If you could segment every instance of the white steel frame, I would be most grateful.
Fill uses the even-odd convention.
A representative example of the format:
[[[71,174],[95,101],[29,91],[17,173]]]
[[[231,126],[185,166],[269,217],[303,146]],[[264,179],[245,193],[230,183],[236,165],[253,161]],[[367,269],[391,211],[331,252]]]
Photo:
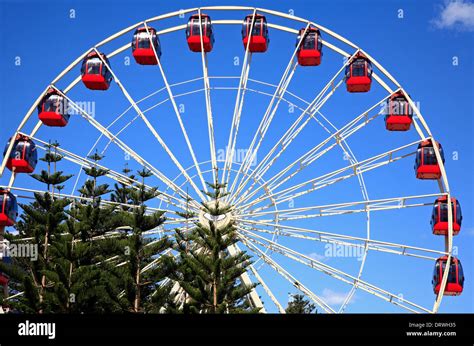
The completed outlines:
[[[101,133],[85,158],[60,147],[56,150],[66,159],[82,167],[98,166],[108,170],[107,177],[119,182],[131,185],[137,181],[86,158],[104,136],[109,140],[104,152],[112,142],[126,152],[140,165],[150,170],[166,187],[157,198],[160,202],[160,209],[174,215],[177,209],[185,210],[183,200],[187,193],[182,188],[189,183],[200,200],[193,200],[189,207],[196,211],[200,210],[200,202],[208,199],[193,180],[198,179],[203,189],[207,191],[203,174],[210,172],[215,180],[218,168],[211,97],[211,87],[211,78],[238,78],[239,82],[237,92],[228,144],[229,149],[223,167],[222,182],[228,183],[228,201],[233,207],[239,236],[242,244],[257,257],[313,301],[325,312],[343,312],[358,288],[409,311],[436,313],[439,309],[446,285],[453,249],[453,219],[448,179],[437,144],[434,148],[442,174],[438,182],[440,193],[370,200],[366,189],[363,173],[413,155],[411,148],[422,140],[430,139],[436,143],[430,129],[416,105],[395,78],[370,55],[349,40],[314,22],[295,16],[267,9],[241,6],[214,6],[187,9],[156,16],[130,26],[103,40],[82,54],[67,67],[48,85],[31,106],[13,135],[24,134],[23,130],[47,90],[53,88],[63,95],[81,116]],[[115,81],[130,104],[129,108],[106,127],[82,109],[67,94],[82,80],[79,75],[61,92],[55,85],[77,66],[89,52],[94,51],[141,26],[145,27],[149,35],[149,24],[169,18],[202,11],[240,11],[253,14],[262,13],[273,18],[280,18],[303,24],[305,33],[311,25],[316,27],[329,38],[345,47],[345,49],[323,39],[323,45],[346,58],[346,62],[310,103],[287,91],[298,65],[295,57],[304,34],[297,44],[278,85],[274,85],[250,79],[251,54],[247,43],[240,77],[209,77],[207,53],[203,50],[202,29],[200,25],[202,77],[170,85],[153,44],[153,49],[165,87],[141,100],[134,99],[105,60],[100,58],[110,71]],[[379,251],[431,260],[446,254],[447,264],[442,279],[441,290],[430,310],[362,280],[361,277],[369,250]],[[432,199],[439,196],[447,196],[449,233],[445,238],[445,251],[440,251],[372,239],[370,235],[370,216],[372,212],[432,205]],[[381,112],[369,115],[396,90],[403,91],[415,114],[412,122],[420,140],[358,162],[345,140],[378,117]],[[373,78],[389,93],[382,100],[340,128],[336,127],[321,113],[321,109],[343,82],[337,79],[356,52],[361,52],[370,59],[374,68]],[[358,274],[353,276],[278,243],[279,236],[364,248],[364,253]],[[273,251],[350,285],[351,289],[340,309],[334,309],[291,274],[271,257]],[[202,91],[205,95],[211,169],[200,169],[210,162],[199,162],[177,107],[175,98]],[[179,170],[179,175],[172,179],[144,159],[117,136],[137,119],[141,119]],[[289,209],[277,209],[279,204],[354,176],[358,178],[363,197],[362,201],[320,205]],[[235,149],[246,91],[256,92],[271,98],[242,164],[235,170],[232,155]],[[146,112],[168,101],[171,103],[193,162],[192,166],[185,169],[146,116]],[[363,238],[280,224],[285,221],[340,215],[365,212],[367,221],[367,237]],[[305,104],[306,108],[297,107],[302,113],[253,171],[249,165],[259,149],[281,101],[287,102],[285,94],[295,97]],[[275,175],[263,181],[263,176],[290,145],[312,118],[327,131],[329,136]],[[277,189],[336,146],[340,147],[350,160],[348,166],[281,190]],[[279,312],[284,313],[284,308],[272,291],[270,284],[263,279],[254,263],[242,278],[245,284],[251,283],[250,275],[258,282]],[[144,99],[165,90],[169,97],[146,110],[142,110],[139,105]],[[112,133],[110,127],[132,108],[136,113],[136,117],[117,133]],[[176,95],[172,87],[202,79],[204,88]],[[37,122],[28,136],[34,139],[40,149],[46,150],[48,143],[35,136],[43,123]],[[248,87],[248,81],[268,85],[275,89],[273,95]],[[268,21],[268,28],[298,35],[298,30]],[[32,193],[38,191],[14,186],[16,174],[12,172],[7,185],[14,191]],[[156,32],[158,36],[184,30],[187,25],[177,25]],[[106,55],[110,58],[131,49],[129,42]],[[213,25],[241,25],[240,20],[214,20]],[[252,303],[266,311],[255,289],[250,296]],[[13,147],[12,140],[0,167],[0,178],[4,173],[7,158]],[[166,224],[179,225],[184,223],[177,218],[169,218]],[[73,193],[67,195],[61,193],[61,197],[85,199]],[[169,232],[162,227],[150,234]],[[240,250],[237,246],[229,250],[232,254]],[[111,201],[102,200],[103,205],[115,203]],[[185,178],[184,183],[178,184],[178,178]],[[231,182],[231,171],[237,172]],[[74,185],[75,190],[79,180],[79,174]],[[264,237],[263,233],[271,235],[271,239]],[[270,202],[266,205],[261,205],[266,200]]]

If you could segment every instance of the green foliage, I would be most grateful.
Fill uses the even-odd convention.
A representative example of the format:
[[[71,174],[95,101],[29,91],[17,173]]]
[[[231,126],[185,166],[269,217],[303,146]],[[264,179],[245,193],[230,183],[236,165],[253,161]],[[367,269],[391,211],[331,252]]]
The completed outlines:
[[[112,187],[99,181],[110,172],[98,163],[104,157],[97,152],[89,157],[93,163],[83,169],[88,178],[78,190],[80,197],[74,200],[62,197],[59,193],[70,176],[56,168],[63,157],[57,153],[59,144],[52,142],[42,160],[47,163],[47,169],[31,176],[46,185],[48,193],[34,193],[34,202],[19,205],[23,211],[16,226],[17,234],[5,233],[5,238],[13,245],[21,244],[38,248],[36,261],[26,257],[14,257],[11,265],[0,261],[0,270],[10,277],[9,292],[14,298],[5,299],[0,292],[0,302],[17,312],[28,313],[237,313],[259,312],[250,303],[248,297],[255,285],[245,286],[240,278],[251,263],[250,258],[245,252],[237,251],[231,255],[229,251],[238,241],[235,226],[232,222],[219,229],[212,220],[204,224],[192,222],[197,215],[189,206],[192,199],[188,196],[185,200],[187,207],[176,214],[185,220],[183,228],[175,230],[174,236],[168,233],[160,238],[148,234],[163,226],[166,219],[163,211],[149,208],[148,204],[153,202],[159,194],[158,188],[148,186],[145,182],[153,173],[144,167],[133,175],[128,167],[124,167],[122,178]],[[206,212],[214,216],[231,212],[231,208],[221,202],[226,186],[216,182],[208,185],[211,191],[206,193],[215,203],[202,204]],[[176,282],[182,290],[176,290]]]
[[[285,310],[287,314],[306,314],[317,313],[316,306],[308,300],[305,296],[300,294],[292,295],[292,299]]]
[[[47,184],[48,188],[52,185],[56,185],[61,184],[65,182],[70,178],[73,176],[71,175],[63,175],[63,171],[59,171],[52,173],[48,173],[48,172],[44,170],[39,174],[31,174],[32,177],[40,182]]]
[[[48,191],[52,185],[53,188],[53,194],[55,188],[60,191],[65,187],[61,185],[72,177],[72,175],[63,175],[63,172],[57,170],[57,163],[62,160],[63,156],[57,153],[57,148],[60,145],[56,142],[47,146],[48,149],[43,158],[39,159],[47,163],[48,168],[46,172],[46,170],[42,170],[40,174],[31,174],[32,177],[38,181],[47,185]],[[53,172],[50,171],[53,170]]]
[[[28,258],[17,257],[13,258],[13,265],[1,269],[10,276],[16,290],[25,292],[23,296],[16,301],[11,302],[14,307],[27,305],[26,311],[39,313],[52,311],[53,307],[48,299],[50,295],[52,285],[47,274],[51,269],[53,257],[51,253],[51,243],[61,238],[61,234],[63,230],[62,224],[67,218],[63,209],[71,203],[68,199],[61,199],[53,198],[51,194],[47,193],[43,194],[35,193],[35,201],[29,205],[21,205],[23,212],[20,220],[17,225],[18,235],[10,235],[9,239],[11,243],[35,246],[38,252],[37,260],[32,260]],[[30,239],[25,244],[19,240],[24,238]]]
[[[125,204],[129,204],[132,202],[131,199],[130,194],[133,189],[132,186],[135,180],[135,176],[130,174],[131,171],[126,165],[122,172],[125,176],[124,180],[119,183],[114,183],[114,190],[111,194],[111,201],[116,203]],[[119,206],[124,212],[130,209],[125,206]]]
[[[246,253],[240,251],[233,255],[229,254],[229,247],[233,246],[238,242],[234,224],[230,222],[226,227],[218,228],[212,220],[206,225],[197,222],[191,230],[176,230],[175,241],[175,248],[179,254],[172,275],[186,294],[183,303],[183,312],[188,313],[233,313],[258,312],[258,309],[251,308],[248,299],[248,295],[256,285],[247,286],[241,281],[240,277],[251,263],[250,258]],[[207,194],[215,200],[211,207],[209,203],[203,203],[205,211],[213,215],[218,215],[228,212],[229,208],[220,206],[219,199],[226,195],[222,191],[226,185],[216,183],[208,184],[214,191]]]
[[[218,201],[222,198],[228,195],[230,193],[224,192],[227,186],[224,184],[218,183],[218,181],[217,181],[213,183],[206,182],[206,185],[212,189],[212,191],[205,192],[203,191],[207,196],[211,197],[211,199]],[[206,208],[206,205],[203,206]]]
[[[136,183],[132,188],[127,190],[128,198],[135,207],[130,212],[122,212],[122,225],[129,227],[130,231],[123,244],[125,249],[123,259],[127,263],[122,268],[121,276],[123,280],[124,292],[121,303],[124,310],[139,313],[147,312],[154,313],[170,311],[176,309],[174,297],[171,293],[172,283],[162,283],[169,275],[172,269],[171,262],[171,256],[163,253],[172,247],[172,242],[166,237],[156,240],[144,237],[144,232],[151,231],[162,225],[165,220],[163,211],[156,211],[148,214],[144,203],[157,196],[157,188],[147,188],[144,183],[145,179],[151,175],[150,171],[144,169],[136,173],[142,178],[142,183]]]

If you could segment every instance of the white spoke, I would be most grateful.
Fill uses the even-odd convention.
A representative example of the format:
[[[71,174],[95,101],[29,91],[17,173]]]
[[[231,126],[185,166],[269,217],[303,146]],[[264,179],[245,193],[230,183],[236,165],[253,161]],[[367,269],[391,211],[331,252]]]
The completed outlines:
[[[127,112],[133,108],[131,104],[127,109],[114,119],[106,128],[108,130],[124,116]],[[138,104],[163,91],[167,88],[163,87],[137,101],[137,105]],[[90,155],[97,146],[100,141],[105,135],[101,132],[100,134],[88,152],[86,157]],[[116,138],[137,119],[140,117],[137,115],[118,131],[115,135]],[[71,192],[75,191],[82,173],[82,170],[79,170],[79,172],[76,176],[75,182]],[[201,79],[200,78],[196,79],[193,79],[178,83],[170,85],[171,87],[175,86],[189,83]],[[101,152],[103,156],[113,141],[109,140]],[[153,106],[143,111],[144,115],[149,110],[155,108]],[[169,98],[165,100],[158,103],[158,105],[163,103],[169,100]],[[32,132],[31,136],[35,135]],[[179,95],[175,95],[176,98]]]
[[[351,275],[314,259],[263,237],[253,234],[249,236],[239,232],[239,234],[242,238],[279,253],[284,256],[294,260],[316,270],[326,274],[352,286],[357,284],[357,287],[382,299],[388,302],[413,312],[426,312],[430,313],[431,311],[400,296],[382,289],[367,282],[361,280]],[[269,244],[267,245],[260,240],[262,240]]]
[[[204,89],[206,105],[206,109],[208,129],[208,134],[211,157],[212,166],[213,182],[215,182],[217,178],[217,172],[218,168],[217,165],[216,152],[214,132],[213,117],[212,112],[212,104],[210,94],[210,83],[208,73],[208,65],[207,54],[204,50],[203,34],[202,30],[202,26],[201,9],[199,9],[199,23],[201,50],[201,56],[203,75]]]
[[[260,298],[255,289],[254,287],[249,294],[249,297],[255,307],[260,308],[260,312],[265,313],[266,311]],[[244,272],[240,277],[240,278],[245,286],[249,287],[253,284],[247,272]],[[235,244],[229,247],[228,248],[229,254],[232,256],[236,256],[238,252],[240,252],[241,251],[237,244]]]
[[[206,185],[202,174],[198,165],[195,153],[190,141],[186,130],[177,106],[174,96],[169,84],[160,60],[153,43],[151,35],[148,26],[146,22],[144,22],[145,29],[148,35],[150,45],[152,48],[162,77],[164,82],[172,105],[183,135],[194,163],[200,179],[204,190],[207,191],[207,185]]]
[[[145,160],[133,150],[115,136],[107,129],[86,112],[74,102],[66,95],[59,90],[60,89],[55,88],[56,91],[66,99],[67,99],[70,105],[81,114],[84,119],[86,120],[106,137],[117,145],[121,149],[132,157],[140,164],[148,169],[159,179],[168,186],[170,186],[172,190],[179,194],[182,199],[186,195],[185,191],[177,187],[173,182],[157,169],[152,165]],[[199,209],[199,204],[195,202],[194,203]]]
[[[264,290],[278,309],[280,313],[286,313],[285,309],[283,307],[279,301],[277,299],[266,282],[263,279],[253,265],[251,264],[249,267],[252,273],[260,284]]]
[[[315,119],[315,116],[342,83],[342,79],[335,86],[334,83],[337,78],[344,70],[347,65],[349,60],[347,60],[331,79],[301,114],[298,118],[281,138],[277,142],[258,165],[254,171],[254,174],[259,177],[263,176],[279,157],[284,153],[287,148],[307,125],[311,119]],[[249,181],[249,179],[245,179],[240,185],[233,197],[236,198]],[[272,156],[277,149],[280,149],[276,156],[271,159]],[[246,194],[245,192],[242,197],[237,200],[236,204],[239,203]],[[246,192],[251,191],[254,185],[253,183],[252,185]],[[306,117],[306,120],[300,125],[301,121]]]
[[[11,139],[10,144],[7,149],[3,158],[2,163],[0,167],[0,177],[2,177],[7,162],[14,144],[14,140],[16,136],[22,129],[25,125],[35,110],[37,106],[41,101],[44,95],[47,91],[49,88],[49,86],[45,88],[45,89],[35,101],[28,111],[14,134]]]
[[[402,151],[420,142],[418,141],[414,142],[375,156],[370,158],[323,175],[274,193],[270,196],[277,199],[276,204],[279,204],[284,202],[301,196],[322,188],[347,179],[360,174],[392,163],[415,154],[417,152],[409,152],[398,156],[394,156],[395,153]],[[241,210],[244,210],[263,201],[270,197],[267,195],[263,195],[263,196],[245,205],[241,206]],[[306,186],[310,186],[310,188],[293,194],[290,194]],[[340,174],[351,170],[354,172],[343,176],[338,176]],[[266,206],[255,209],[256,212],[267,208],[271,206]],[[388,159],[384,161],[380,161],[385,158]]]
[[[190,91],[174,95],[174,99],[184,96],[204,91],[205,93],[206,89],[204,88],[200,88]],[[135,121],[140,117],[137,114],[135,117],[122,127],[119,131],[115,133],[115,137],[119,135],[123,132]],[[144,110],[143,109],[143,113],[146,114],[151,110],[165,103],[171,99],[168,98],[160,101]],[[268,93],[246,87],[246,91],[264,95],[269,97],[273,97],[273,94]],[[134,108],[130,105],[122,114],[106,127],[108,129],[132,108]],[[210,87],[210,90],[238,90],[238,87]],[[170,85],[171,87],[184,84],[202,79],[202,77],[193,79],[183,82],[177,83]],[[161,91],[167,89],[164,87],[143,98],[137,102],[137,104]],[[258,84],[271,86],[272,87],[276,87],[278,86],[266,83],[253,79],[248,80]],[[215,77],[207,77],[210,79],[222,79],[226,78],[230,79],[234,78],[238,79],[240,77]],[[301,99],[287,90],[286,93],[304,102],[305,101]],[[102,151],[104,152],[112,142],[110,140]],[[103,135],[101,134],[95,143],[93,147],[95,147]],[[291,104],[291,102],[283,97],[280,99],[289,104]],[[299,107],[295,105],[295,107],[303,112],[304,110]],[[323,127],[325,126],[320,123],[318,119],[314,119]]]
[[[292,79],[298,64],[295,58],[298,50],[305,36],[310,24],[308,23],[305,28],[303,33],[294,50],[278,85],[257,129],[245,156],[242,164],[234,179],[231,187],[229,191],[232,196],[234,189],[242,171],[247,171],[257,154],[273,119],[277,111],[281,101]],[[258,138],[258,143],[256,143]]]
[[[140,206],[138,205],[123,203],[111,201],[101,197],[100,200],[101,204],[105,205],[116,206],[121,206],[129,208],[140,208]],[[62,194],[56,194],[54,198],[64,198],[78,200],[82,200],[90,202],[94,202],[94,198],[60,193]],[[33,189],[17,187],[12,186],[11,189],[13,190],[26,192],[43,194],[47,192],[47,191]],[[160,209],[147,206],[147,210],[155,212],[160,211],[164,211],[168,213],[176,214],[177,215],[175,211],[171,210],[164,209]],[[175,223],[178,219],[170,219]],[[18,196],[24,198],[30,198],[27,196]]]
[[[358,161],[353,153],[351,149],[348,145],[345,140],[340,141],[340,146],[344,153],[351,163],[358,163]],[[368,243],[365,243],[365,248],[364,246],[361,262],[357,276],[358,281],[360,279],[363,273],[365,266],[369,248],[368,247]],[[340,307],[338,312],[340,313],[344,312],[351,300],[356,291],[356,284],[350,290],[343,303]],[[357,176],[360,185],[363,198],[368,202],[369,198],[364,179],[362,174]],[[366,223],[367,239],[371,238],[371,216],[370,212],[366,212]],[[319,112],[320,115],[336,132],[340,130],[332,124],[321,112]],[[327,132],[331,134],[331,131],[324,127]],[[369,118],[365,121],[368,122]]]
[[[286,221],[311,218],[359,213],[390,210],[398,210],[403,208],[407,208],[433,205],[433,200],[424,202],[410,203],[410,201],[431,198],[435,198],[447,195],[444,193],[438,193],[434,194],[429,194],[421,195],[370,200],[332,204],[286,209],[281,209],[277,212],[279,213],[278,221]],[[241,218],[251,218],[260,217],[273,214],[275,211],[256,212],[252,211],[238,215]],[[271,221],[270,220],[259,220],[261,221]],[[308,212],[314,212],[312,215]]]
[[[178,180],[182,175],[183,174],[180,174],[174,178],[173,181],[173,182],[177,182]],[[204,171],[202,172],[205,174],[207,174],[211,172],[212,170],[212,168]],[[179,185],[180,188],[184,188],[183,187],[186,183],[186,181],[185,181]],[[259,179],[261,180],[256,183],[261,184],[265,182],[263,179]],[[210,163],[208,161],[200,163],[201,165]],[[193,166],[186,168],[187,171],[191,169]],[[236,170],[232,168],[230,169],[235,172]],[[194,175],[190,177],[193,178],[196,176]],[[247,174],[249,173],[245,173],[243,174]],[[165,192],[167,191],[166,189]]]
[[[114,79],[124,95],[133,107],[136,112],[141,118],[144,122],[147,127],[154,136],[173,162],[186,178],[197,194],[202,200],[205,200],[205,196],[196,185],[193,180],[191,180],[189,176],[177,159],[171,151],[148,119],[143,113],[116,75],[98,51],[94,47],[94,50],[104,65],[110,72]]]
[[[251,40],[253,32],[253,29],[255,22],[256,9],[253,10],[252,22],[248,33],[249,37],[247,42],[241,74],[234,109],[232,123],[229,134],[228,144],[226,148],[226,158],[223,173],[221,179],[221,183],[228,182],[230,177],[230,170],[233,163],[235,146],[240,123],[240,119],[245,95],[249,73],[252,54],[249,50]]]
[[[381,104],[387,100],[387,96],[335,132],[330,135],[324,140],[301,156],[272,177],[268,179],[266,187],[274,188],[279,186],[292,178],[312,163],[320,158],[337,146],[345,141],[349,137],[378,117],[382,112],[378,112],[370,118],[368,114],[375,109]],[[287,139],[282,145],[280,152],[269,162],[269,155],[261,162],[259,166],[266,164],[266,168],[258,167],[254,171],[256,175],[260,177],[267,172],[271,166],[281,155],[286,149],[293,139]],[[255,195],[262,187],[253,190],[254,183],[235,203],[243,203]],[[282,179],[280,179],[294,167],[299,167],[296,171]],[[324,147],[334,139],[334,143],[325,148]],[[275,145],[273,150],[277,149],[280,142]],[[277,181],[279,183],[272,187]],[[309,117],[306,121],[309,121]]]
[[[253,244],[251,238],[247,237],[243,234],[239,233],[240,238],[244,245],[256,255],[260,258],[298,290],[299,290],[311,299],[315,303],[327,313],[334,313],[336,312],[319,297],[315,294],[275,261],[259,248]]]
[[[305,228],[289,226],[267,222],[252,221],[248,220],[238,219],[238,223],[245,224],[245,227],[237,227],[241,230],[253,234],[257,232],[279,236],[283,236],[287,237],[340,245],[363,249],[367,244],[368,249],[383,252],[400,255],[415,257],[425,259],[432,261],[438,258],[432,256],[442,256],[447,254],[443,251],[435,250],[408,245],[382,241],[328,232],[324,232]],[[273,228],[273,231],[266,228]],[[307,234],[313,234],[313,236]]]
[[[68,151],[61,147],[56,147],[56,151],[62,155],[64,159],[74,163],[80,166],[89,168],[96,167],[106,170],[107,172],[106,176],[120,183],[126,184],[131,187],[138,188],[132,184],[140,184],[138,181],[127,176],[117,172],[105,166],[87,159]],[[181,208],[179,205],[182,201],[182,200],[159,190],[156,191],[160,194],[155,197],[173,206]],[[48,143],[40,139],[34,137],[30,137],[36,142],[44,145],[46,147],[36,144],[37,148],[47,151]],[[146,189],[150,190],[153,188],[145,184]]]

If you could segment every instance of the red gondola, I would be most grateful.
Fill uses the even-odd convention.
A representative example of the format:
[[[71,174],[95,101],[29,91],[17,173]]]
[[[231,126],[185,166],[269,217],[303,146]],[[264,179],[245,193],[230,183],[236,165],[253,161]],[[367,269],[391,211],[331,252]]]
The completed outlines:
[[[385,121],[386,129],[390,131],[408,131],[412,123],[412,110],[403,92],[399,91],[391,95],[389,100],[387,103],[387,111],[385,117]]]
[[[214,43],[214,37],[212,24],[211,19],[207,14],[201,14],[201,30],[199,24],[200,20],[199,14],[193,14],[189,19],[186,30],[186,36],[188,45],[190,50],[194,52],[201,52],[201,32],[202,30],[202,41],[204,52],[209,52],[212,50]]]
[[[464,280],[464,276],[462,266],[460,260],[452,256],[445,290],[443,295],[452,296],[457,296],[461,294],[463,290]],[[445,268],[446,268],[447,256],[442,257],[437,259],[434,270],[432,283],[433,285],[433,289],[435,294],[439,294],[441,287],[441,283]]]
[[[367,57],[363,54],[359,52],[354,57],[345,70],[345,77],[346,87],[348,92],[367,92],[371,89],[372,75],[372,67],[371,63]]]
[[[133,55],[137,63],[143,65],[157,65],[158,61],[155,55],[155,50],[159,60],[161,56],[161,47],[159,39],[154,28],[148,26],[148,33],[146,27],[139,27],[135,32],[133,36],[132,43],[132,49]],[[150,44],[150,36],[153,43],[153,48]]]
[[[4,188],[0,188],[0,226],[11,226],[15,224],[16,219],[18,212],[16,198],[11,192]]]
[[[255,16],[251,38],[250,39],[249,48],[249,52],[265,52],[268,48],[269,42],[270,42],[268,29],[266,20],[265,16],[259,14],[255,14]],[[242,35],[244,49],[246,49],[248,41],[250,34],[250,29],[252,26],[252,20],[254,17],[253,15],[247,15],[243,21],[241,33]]]
[[[96,51],[92,51],[84,58],[81,69],[82,80],[84,84],[88,89],[95,90],[106,90],[108,89],[113,78],[111,73],[107,67],[100,58],[101,57],[107,64],[110,68],[110,64],[107,58],[104,54],[98,55]]]
[[[67,99],[64,97],[54,89],[50,88],[47,92],[41,101],[38,106],[38,116],[44,125],[50,126],[61,127],[66,126],[70,118]]]
[[[435,154],[435,150],[433,146],[432,142],[429,138],[428,140],[421,142],[418,146],[415,165],[416,177],[419,179],[439,179],[441,176],[441,171]],[[445,162],[443,150],[441,145],[438,142],[437,144],[443,164]]]
[[[322,42],[321,35],[319,29],[310,26],[306,32],[297,52],[298,64],[302,66],[317,66],[321,63],[322,53]],[[301,38],[305,31],[305,28],[299,30],[296,42],[297,46]]]
[[[437,199],[434,203],[431,221],[431,223],[433,234],[440,235],[448,235],[448,209],[447,198],[448,197],[444,196]],[[459,201],[455,198],[451,198],[451,203],[453,222],[453,235],[456,235],[460,232],[462,220],[462,214],[461,207]]]
[[[32,173],[37,163],[37,152],[36,147],[34,143],[31,139],[24,135],[18,134],[15,139],[13,146],[7,161],[6,165],[8,169],[12,170],[14,169],[15,173]],[[10,144],[10,140],[6,146],[3,155],[5,156],[7,151]]]

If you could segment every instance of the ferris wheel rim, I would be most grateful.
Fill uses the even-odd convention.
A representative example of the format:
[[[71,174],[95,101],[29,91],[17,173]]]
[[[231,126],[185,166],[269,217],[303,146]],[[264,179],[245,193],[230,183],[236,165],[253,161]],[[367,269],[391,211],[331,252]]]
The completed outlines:
[[[403,92],[407,95],[407,100],[417,115],[417,119],[414,119],[415,128],[422,139],[430,139],[436,142],[427,124],[416,106],[410,97],[392,75],[386,71],[375,59],[350,41],[326,28],[318,24],[299,17],[291,16],[281,12],[254,7],[234,6],[210,6],[187,9],[173,12],[150,18],[128,27],[112,35],[95,45],[92,49],[97,51],[97,48],[130,31],[141,25],[167,18],[191,12],[205,10],[210,11],[214,10],[218,11],[233,10],[246,11],[253,10],[255,15],[257,11],[306,23],[316,26],[322,31],[347,44],[358,51],[363,52],[370,59],[374,66]],[[446,283],[449,264],[451,259],[452,247],[452,218],[450,206],[451,202],[449,186],[447,175],[444,167],[444,163],[440,159],[440,154],[438,146],[434,144],[434,149],[442,174],[439,183],[440,192],[447,195],[450,224],[447,239],[447,250],[448,256],[446,269],[443,275],[443,280],[442,289],[435,302],[432,312],[437,312],[442,299],[444,290]],[[82,55],[67,68],[60,73],[46,89],[54,85],[58,81],[70,70],[79,63],[86,54],[92,50],[89,50]],[[40,99],[44,94],[43,92],[33,105],[16,130],[15,134],[19,134],[36,107]],[[376,75],[375,80],[390,92],[394,92]],[[15,172],[13,172],[8,186],[12,188],[15,178]],[[350,55],[334,46],[333,49],[340,54],[348,56]],[[427,132],[427,136],[422,135],[422,131],[419,125],[415,120],[419,119],[423,129]],[[70,91],[78,80],[77,79],[66,88],[66,92]],[[5,159],[0,170],[0,176],[2,175],[5,167]],[[39,129],[40,123],[34,128],[32,136]],[[112,52],[118,54],[122,48]],[[7,149],[7,154],[12,150],[11,146]],[[273,28],[282,30],[283,27],[275,27]],[[286,31],[290,31],[290,28],[286,27]],[[332,45],[325,42],[324,45]]]

